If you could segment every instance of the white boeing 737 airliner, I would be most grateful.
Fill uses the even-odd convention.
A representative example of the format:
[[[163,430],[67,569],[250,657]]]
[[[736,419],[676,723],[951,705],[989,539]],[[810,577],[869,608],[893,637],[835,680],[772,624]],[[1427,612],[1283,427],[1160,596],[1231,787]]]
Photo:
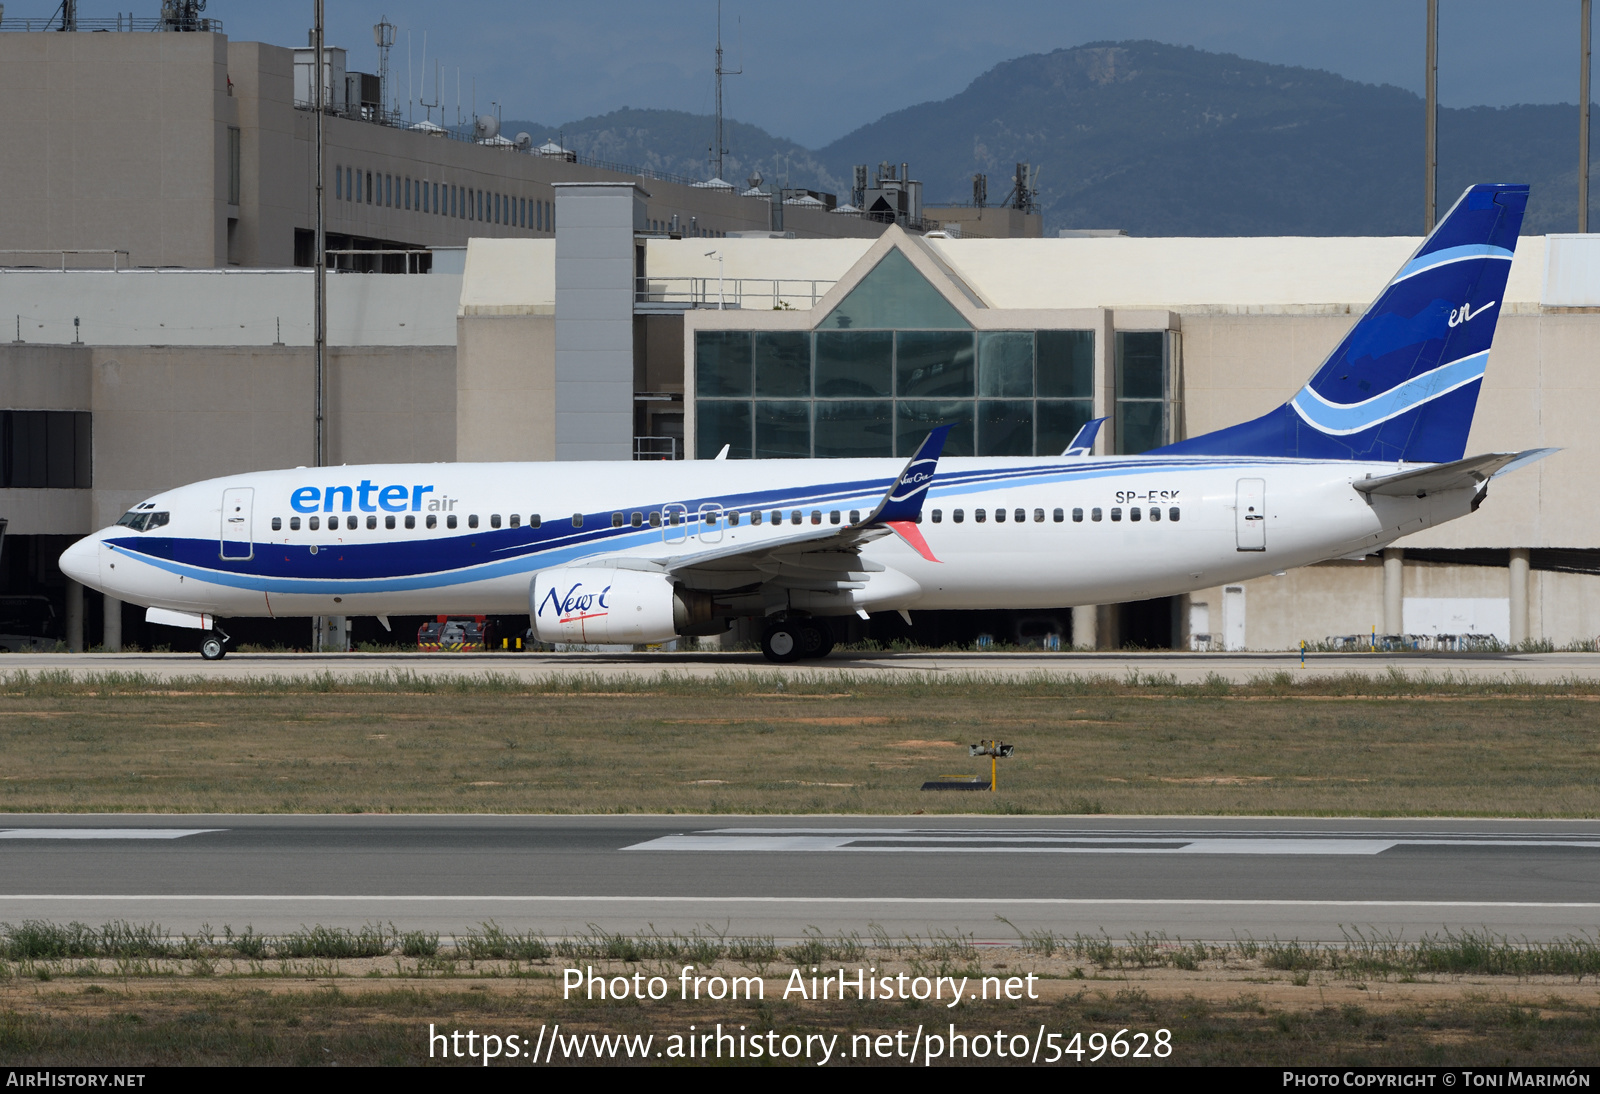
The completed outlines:
[[[1062,457],[939,459],[949,426],[936,428],[909,462],[865,459],[616,463],[374,465],[267,471],[216,479],[162,492],[65,551],[60,566],[71,578],[119,599],[147,606],[151,622],[199,628],[205,657],[222,657],[228,640],[219,622],[229,617],[529,613],[539,639],[567,643],[645,643],[723,631],[737,617],[763,618],[765,655],[779,661],[825,655],[833,642],[820,617],[920,609],[1020,608],[1119,602],[1171,595],[1382,548],[1403,535],[1469,514],[1484,500],[1489,480],[1549,451],[1463,456],[1528,193],[1526,185],[1479,185],[1468,189],[1311,380],[1290,402],[1253,421],[1133,456],[1092,457],[1093,422]]]

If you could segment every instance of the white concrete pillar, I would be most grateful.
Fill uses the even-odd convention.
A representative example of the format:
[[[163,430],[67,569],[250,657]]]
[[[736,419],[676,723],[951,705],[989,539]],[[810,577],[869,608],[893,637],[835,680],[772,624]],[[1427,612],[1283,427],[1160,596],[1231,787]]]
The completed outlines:
[[[66,591],[66,641],[69,652],[82,652],[84,648],[84,587],[80,584],[68,579]]]
[[[106,595],[103,599],[103,634],[102,647],[108,652],[122,652],[122,602]]]
[[[1530,550],[1525,548],[1514,548],[1510,550],[1509,571],[1509,633],[1511,645],[1516,646],[1529,639],[1529,584]]]
[[[1388,548],[1383,551],[1383,634],[1403,634],[1403,590],[1404,550],[1399,548]]]
[[[1098,607],[1093,605],[1072,607],[1071,625],[1072,629],[1071,641],[1073,648],[1097,649],[1098,631]]]

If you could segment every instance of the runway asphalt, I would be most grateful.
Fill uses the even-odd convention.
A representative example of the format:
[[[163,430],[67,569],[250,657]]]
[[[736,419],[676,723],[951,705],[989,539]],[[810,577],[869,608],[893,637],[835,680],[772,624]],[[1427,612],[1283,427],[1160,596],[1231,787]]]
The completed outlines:
[[[653,678],[661,674],[691,678],[711,678],[720,674],[775,673],[802,678],[846,674],[886,682],[901,678],[978,675],[1003,679],[1045,676],[1109,676],[1123,679],[1134,673],[1169,676],[1181,683],[1201,683],[1214,673],[1238,684],[1283,670],[1297,676],[1385,675],[1395,670],[1411,675],[1490,681],[1515,680],[1546,683],[1600,679],[1600,653],[1352,654],[1309,654],[1303,665],[1297,653],[1068,652],[1044,653],[837,653],[822,661],[774,666],[757,653],[700,651],[675,653],[435,654],[230,654],[219,662],[206,662],[196,654],[147,653],[23,654],[0,656],[0,674],[19,671],[64,671],[77,675],[112,672],[136,672],[160,679],[197,676],[217,679],[274,678],[328,674],[345,679],[400,672],[439,677],[492,673],[531,681],[578,674],[606,679]]]
[[[1248,935],[1338,942],[1350,928],[1416,936],[1445,929],[1480,928],[1535,940],[1600,930],[1600,821],[1534,821],[1230,819],[1082,817],[1030,818],[0,815],[0,921],[157,922],[175,931],[247,926],[272,934],[314,924],[355,927],[374,921],[453,934],[491,919],[508,929],[566,935],[597,928],[634,933],[706,930],[796,938],[809,928],[867,934],[875,926],[895,936],[957,931],[997,943],[1037,929],[1125,936],[1149,930],[1213,941]]]

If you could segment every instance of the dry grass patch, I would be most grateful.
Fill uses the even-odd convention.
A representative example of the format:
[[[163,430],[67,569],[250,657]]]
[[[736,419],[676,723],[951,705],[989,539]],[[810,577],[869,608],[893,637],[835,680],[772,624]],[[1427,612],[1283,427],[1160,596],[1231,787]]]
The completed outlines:
[[[887,683],[829,678],[776,690],[772,678],[757,674],[699,682],[650,681],[647,688],[600,691],[581,678],[546,687],[489,678],[449,682],[228,681],[229,691],[126,680],[0,678],[0,727],[8,759],[0,790],[3,811],[299,812],[874,813],[929,812],[1600,816],[1600,715],[1591,684],[1532,686],[1392,680],[1386,695],[1370,679],[1179,686],[1161,679],[1000,682],[969,678]],[[923,779],[963,767],[962,745],[990,736],[1014,743],[998,795],[929,795],[918,791]]]

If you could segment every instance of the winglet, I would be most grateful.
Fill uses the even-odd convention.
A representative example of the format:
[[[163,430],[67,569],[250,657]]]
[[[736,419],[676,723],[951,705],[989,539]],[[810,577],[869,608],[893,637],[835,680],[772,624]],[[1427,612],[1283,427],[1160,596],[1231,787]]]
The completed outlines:
[[[920,519],[924,498],[933,480],[938,461],[947,437],[953,425],[938,426],[930,432],[875,509],[861,524],[868,525],[878,523],[915,522]]]
[[[1098,433],[1106,418],[1102,417],[1090,419],[1082,425],[1061,455],[1065,457],[1082,457],[1090,455]]]
[[[916,523],[909,521],[890,521],[885,524],[926,560],[937,563],[942,562],[935,557]]]

